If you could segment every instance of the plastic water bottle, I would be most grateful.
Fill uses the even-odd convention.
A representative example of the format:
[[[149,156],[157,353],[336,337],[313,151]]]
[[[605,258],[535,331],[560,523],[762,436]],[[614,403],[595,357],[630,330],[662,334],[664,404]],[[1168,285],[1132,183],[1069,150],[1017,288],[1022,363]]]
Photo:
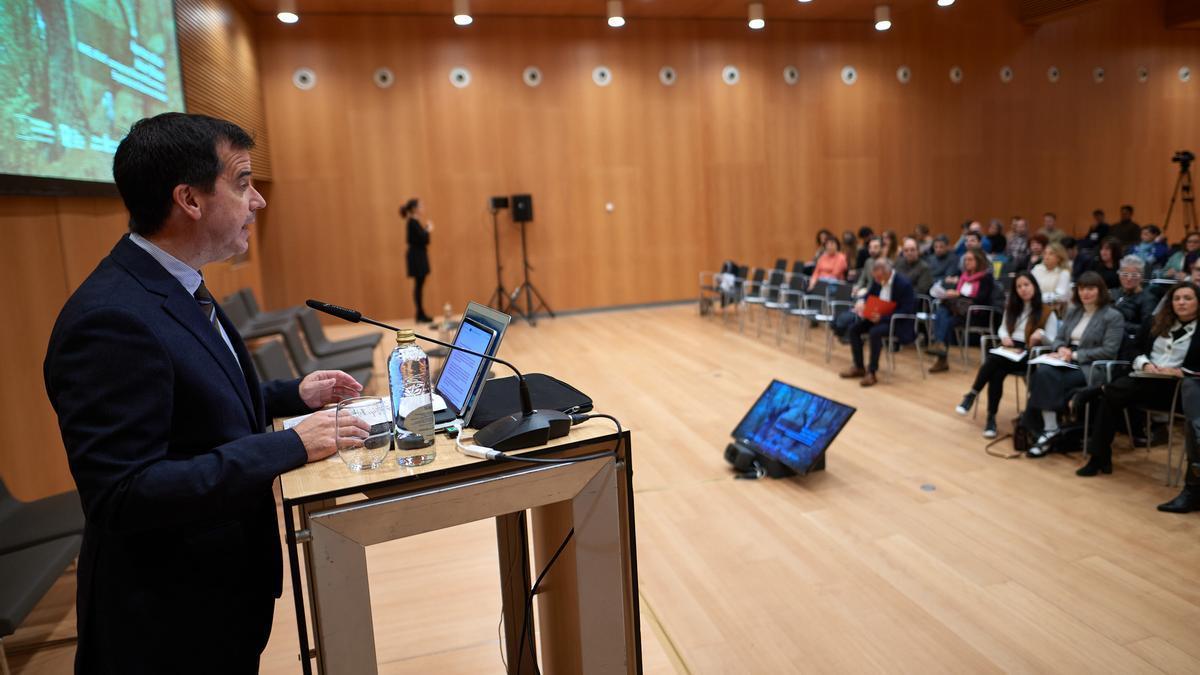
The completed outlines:
[[[403,466],[420,466],[432,462],[437,454],[434,448],[434,416],[433,412],[428,357],[416,343],[413,329],[397,330],[396,339],[397,345],[387,360],[392,410],[395,423],[394,427],[397,462]]]

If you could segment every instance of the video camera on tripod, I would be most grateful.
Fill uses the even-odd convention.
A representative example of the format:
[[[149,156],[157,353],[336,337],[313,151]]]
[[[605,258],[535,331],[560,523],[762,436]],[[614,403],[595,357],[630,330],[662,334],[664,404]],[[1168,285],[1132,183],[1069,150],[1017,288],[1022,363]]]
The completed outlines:
[[[1178,163],[1181,165],[1180,172],[1188,172],[1190,169],[1190,165],[1195,159],[1195,155],[1190,151],[1186,150],[1176,151],[1171,160],[1174,163]]]
[[[1167,213],[1163,223],[1163,232],[1167,231],[1177,199],[1181,199],[1183,224],[1185,234],[1194,231],[1200,224],[1197,220],[1192,176],[1190,170],[1191,164],[1195,159],[1195,154],[1188,150],[1181,150],[1174,153],[1171,162],[1180,164],[1180,170],[1170,201]]]

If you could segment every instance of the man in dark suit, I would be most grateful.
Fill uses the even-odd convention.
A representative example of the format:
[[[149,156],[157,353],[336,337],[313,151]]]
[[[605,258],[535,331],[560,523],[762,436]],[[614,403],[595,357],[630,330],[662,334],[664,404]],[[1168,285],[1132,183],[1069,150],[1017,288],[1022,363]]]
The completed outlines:
[[[849,331],[849,335],[854,365],[839,375],[844,378],[861,378],[860,385],[866,387],[877,384],[876,374],[878,369],[883,338],[889,334],[891,315],[896,314],[914,314],[916,310],[916,294],[908,280],[894,271],[891,261],[884,256],[875,261],[872,271],[873,281],[867,292],[867,299],[872,297],[895,303],[894,311],[885,314],[869,313],[866,302],[860,300],[854,309],[859,318]],[[896,327],[896,337],[900,343],[912,342],[915,338],[915,325],[913,321],[901,321]],[[870,349],[870,361],[864,369],[863,334],[869,335]]]
[[[170,113],[136,122],[114,157],[114,179],[131,216],[129,235],[124,236],[65,304],[51,335],[43,373],[87,518],[78,569],[76,670],[85,673],[254,673],[270,632],[274,603],[281,591],[282,563],[272,482],[278,474],[332,454],[336,448],[333,411],[315,414],[290,431],[263,433],[272,416],[306,413],[362,388],[341,371],[319,371],[300,380],[260,383],[240,336],[204,286],[200,268],[245,251],[255,212],[266,204],[251,182],[250,137],[234,124],[202,116]]]

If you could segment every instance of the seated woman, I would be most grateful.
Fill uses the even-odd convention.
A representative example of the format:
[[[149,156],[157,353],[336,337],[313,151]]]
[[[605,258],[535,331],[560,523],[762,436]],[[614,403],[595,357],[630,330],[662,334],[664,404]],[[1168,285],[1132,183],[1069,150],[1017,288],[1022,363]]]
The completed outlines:
[[[1200,310],[1200,289],[1192,282],[1181,282],[1170,289],[1163,306],[1141,330],[1138,340],[1140,354],[1132,362],[1132,373],[1103,386],[1099,413],[1089,443],[1090,460],[1075,473],[1086,477],[1112,472],[1112,444],[1118,420],[1124,420],[1124,413],[1129,407],[1143,406],[1164,411],[1171,406],[1178,378],[1183,376],[1182,368],[1200,371],[1200,340],[1193,339]]]
[[[1056,322],[1049,307],[1043,304],[1040,288],[1031,273],[1025,271],[1017,274],[1013,287],[1015,292],[1010,294],[1002,323],[998,332],[1003,349],[1011,350],[1015,354],[1054,339]],[[956,412],[961,415],[968,414],[986,383],[988,390],[987,417],[983,434],[984,438],[994,438],[997,432],[995,419],[1003,393],[1003,384],[1007,375],[1026,371],[1027,365],[1027,355],[1015,360],[1000,355],[989,353],[979,369],[971,389],[956,408]]]
[[[1165,263],[1158,271],[1158,275],[1163,278],[1176,279],[1187,279],[1192,264],[1200,255],[1200,232],[1193,231],[1187,235],[1181,248],[1169,256]]]
[[[1087,386],[1089,367],[1094,361],[1117,358],[1124,331],[1124,318],[1111,304],[1110,294],[1101,277],[1093,272],[1084,272],[1076,283],[1073,304],[1058,329],[1056,338],[1051,346],[1055,349],[1054,356],[1079,368],[1069,368],[1064,366],[1038,365],[1032,373],[1028,384],[1029,400],[1024,414],[1027,426],[1032,429],[1041,422],[1043,431],[1028,453],[1031,457],[1040,457],[1048,452],[1051,442],[1060,432],[1056,413],[1066,410],[1074,392]]]
[[[1068,255],[1064,247],[1058,243],[1051,243],[1046,248],[1041,262],[1031,268],[1031,272],[1036,279],[1043,293],[1043,302],[1047,304],[1058,305],[1066,301],[1070,294],[1071,273]]]
[[[962,270],[953,290],[947,289],[938,308],[934,326],[934,341],[929,350],[931,354],[937,355],[937,361],[929,369],[929,373],[942,372],[948,370],[947,346],[953,342],[955,328],[964,323],[969,306],[977,304],[990,304],[994,285],[992,268],[983,251],[978,248],[967,249],[962,259]]]
[[[830,236],[824,240],[822,255],[816,259],[814,268],[809,281],[808,289],[812,290],[819,282],[832,280],[843,281],[846,277],[848,264],[846,257],[841,251],[841,243],[835,236]]]
[[[1119,287],[1119,277],[1120,263],[1123,251],[1120,242],[1114,237],[1105,237],[1100,244],[1097,256],[1088,263],[1087,270],[1098,272],[1111,290]]]
[[[835,236],[829,230],[823,228],[818,231],[816,237],[816,246],[812,261],[804,265],[804,273],[811,276],[817,262],[825,252],[825,241]]]

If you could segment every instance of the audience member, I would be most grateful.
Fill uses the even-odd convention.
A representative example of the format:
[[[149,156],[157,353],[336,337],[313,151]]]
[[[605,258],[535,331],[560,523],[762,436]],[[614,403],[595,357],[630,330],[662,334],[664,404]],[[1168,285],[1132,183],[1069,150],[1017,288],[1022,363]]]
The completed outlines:
[[[1191,232],[1186,235],[1182,248],[1169,256],[1159,272],[1159,276],[1172,279],[1179,279],[1187,277],[1192,265],[1200,254],[1200,232]]]
[[[1183,368],[1200,372],[1200,341],[1193,340],[1197,316],[1200,311],[1200,289],[1189,282],[1183,282],[1171,288],[1162,309],[1142,328],[1138,338],[1139,354],[1132,362],[1133,374],[1142,373],[1158,377],[1138,377],[1127,375],[1103,386],[1099,404],[1100,412],[1096,417],[1091,437],[1088,441],[1090,458],[1086,465],[1077,470],[1077,475],[1086,477],[1112,472],[1112,445],[1117,423],[1131,407],[1141,406],[1162,410],[1169,409],[1174,403],[1175,388],[1179,378],[1184,376]]]
[[[881,237],[873,237],[868,240],[865,250],[860,251],[860,255],[865,252],[866,254],[863,265],[855,282],[854,291],[856,297],[864,296],[873,278],[872,275],[872,270],[874,263],[883,258],[883,245]]]
[[[989,224],[986,237],[989,243],[989,248],[993,255],[1006,255],[1007,239],[1003,233],[1003,222],[999,219],[993,218]]]
[[[1043,216],[1043,226],[1040,232],[1052,243],[1056,243],[1060,241],[1065,234],[1062,230],[1058,228],[1056,216],[1053,212],[1046,212]]]
[[[1081,251],[1089,251],[1097,249],[1102,241],[1109,236],[1110,226],[1106,221],[1105,212],[1101,209],[1097,209],[1092,212],[1094,220],[1093,224],[1086,235],[1078,244]]]
[[[1131,247],[1130,253],[1142,258],[1150,269],[1162,264],[1166,261],[1169,255],[1169,250],[1166,244],[1160,240],[1161,230],[1153,224],[1149,224],[1141,228],[1140,241],[1135,246]]]
[[[864,266],[868,257],[868,243],[875,236],[873,230],[868,226],[863,226],[858,231],[858,237],[860,245],[857,254],[855,268],[863,271],[864,275],[870,270],[862,270]]]
[[[1011,268],[1015,270],[1029,269],[1028,261],[1030,253],[1030,247],[1027,222],[1023,217],[1013,216],[1010,232],[1007,237],[1007,244],[1005,252],[1011,264]]]
[[[934,373],[948,370],[948,346],[954,342],[954,328],[964,323],[969,307],[975,304],[990,304],[994,283],[993,273],[985,255],[981,248],[970,248],[962,260],[962,271],[958,278],[953,290],[947,289],[938,308],[934,326],[934,342],[928,350],[938,358],[928,372]]]
[[[1068,256],[1063,246],[1059,243],[1051,243],[1045,250],[1042,261],[1033,267],[1031,271],[1043,293],[1043,302],[1052,305],[1060,304],[1066,300],[1070,291],[1071,277],[1070,269],[1067,265]]]
[[[950,279],[956,280],[959,273],[959,257],[954,255],[950,250],[949,239],[944,235],[939,235],[934,239],[933,250],[927,259],[934,281],[946,284],[954,284]]]
[[[1124,247],[1128,247],[1136,245],[1140,241],[1141,235],[1141,229],[1139,225],[1132,220],[1134,208],[1132,205],[1124,205],[1120,207],[1120,221],[1110,228],[1110,235],[1115,237],[1121,242]]]
[[[933,282],[933,276],[929,264],[920,256],[918,243],[914,238],[910,237],[905,239],[901,248],[901,254],[895,262],[894,269],[907,279],[912,285],[917,294],[928,294]]]
[[[809,282],[808,289],[812,290],[819,282],[832,280],[841,281],[846,278],[848,264],[845,256],[841,251],[841,243],[836,237],[830,236],[824,240],[824,251],[816,260]]]
[[[847,262],[850,267],[848,273],[848,278],[850,278],[850,273],[859,269],[858,264],[858,240],[853,231],[845,230],[842,235],[841,241],[842,245],[841,249],[846,258]]]
[[[917,240],[920,254],[923,257],[927,256],[932,251],[933,243],[933,237],[927,224],[923,223],[918,223],[914,229],[914,238]]]
[[[1181,384],[1181,392],[1182,408],[1187,420],[1187,439],[1185,443],[1187,455],[1187,464],[1184,488],[1176,498],[1157,507],[1159,511],[1173,513],[1187,513],[1200,510],[1200,379],[1188,376]]]
[[[1036,234],[1029,238],[1029,254],[1025,260],[1025,265],[1018,269],[1032,269],[1042,262],[1045,250],[1049,245],[1049,241],[1043,234]]]
[[[1119,279],[1118,275],[1122,253],[1120,241],[1113,237],[1108,237],[1102,241],[1094,258],[1088,264],[1085,270],[1098,273],[1104,280],[1107,286],[1114,289],[1119,286]]]
[[[1027,369],[1028,349],[1054,339],[1056,319],[1050,307],[1043,304],[1041,293],[1036,280],[1029,271],[1022,271],[1015,277],[1013,287],[1015,292],[1009,294],[1004,316],[998,331],[1001,344],[999,348],[1011,354],[1013,359],[1000,354],[989,353],[977,372],[973,385],[956,409],[961,416],[969,413],[983,387],[987,385],[988,399],[987,416],[983,433],[984,438],[994,438],[996,434],[996,418],[1003,393],[1003,383],[1008,374],[1023,373]]]
[[[876,384],[883,338],[889,335],[891,314],[914,314],[916,310],[916,295],[910,283],[902,276],[896,273],[890,260],[882,256],[875,260],[871,273],[873,281],[868,290],[866,299],[857,301],[854,311],[858,318],[849,331],[852,356],[854,365],[839,375],[844,378],[861,378],[860,385],[866,387]],[[896,328],[896,337],[902,344],[915,340],[915,321],[900,321]],[[894,303],[894,308],[890,313],[869,313],[868,302],[873,297],[881,301]],[[863,344],[863,333],[868,335],[870,346],[870,359],[864,369]]]
[[[1114,288],[1111,292],[1113,304],[1124,317],[1126,326],[1126,335],[1137,334],[1141,327],[1153,314],[1158,300],[1143,284],[1145,262],[1136,256],[1128,255],[1121,259],[1119,276],[1119,287]]]
[[[961,236],[957,245],[954,251],[961,257],[967,249],[973,247],[980,248],[986,253],[990,254],[992,251],[990,242],[985,236],[982,225],[979,221],[971,221]]]
[[[1094,361],[1116,358],[1123,338],[1124,320],[1120,312],[1111,306],[1110,295],[1101,276],[1092,272],[1085,272],[1076,283],[1073,302],[1052,343],[1057,358],[1076,367],[1049,365],[1038,365],[1030,375],[1028,404],[1024,414],[1027,426],[1032,429],[1041,426],[1042,432],[1027,454],[1033,457],[1040,457],[1047,453],[1060,430],[1057,417],[1058,412],[1065,411],[1074,392],[1086,386],[1088,382],[1089,365]]]
[[[896,231],[889,229],[882,232],[881,237],[883,248],[883,255],[894,262],[898,256],[899,248]]]

